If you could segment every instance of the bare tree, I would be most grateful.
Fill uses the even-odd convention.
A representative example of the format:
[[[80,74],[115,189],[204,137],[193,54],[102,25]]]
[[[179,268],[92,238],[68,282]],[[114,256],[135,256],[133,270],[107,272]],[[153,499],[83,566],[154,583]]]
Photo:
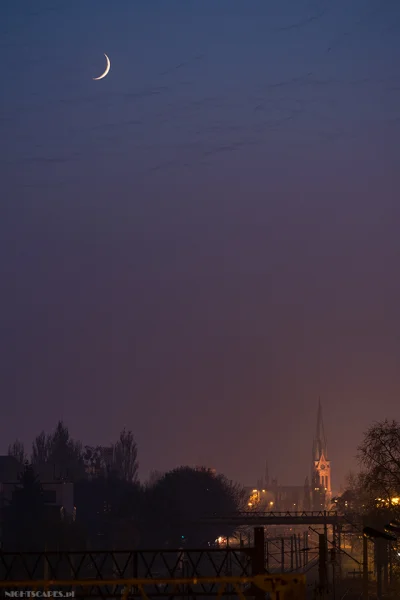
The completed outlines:
[[[48,461],[50,445],[50,436],[46,435],[43,430],[35,439],[32,445],[31,463],[34,465],[43,464]]]
[[[219,476],[234,500],[235,504],[236,510],[243,511],[248,510],[248,495],[244,487],[240,484],[228,479],[223,476]]]
[[[83,457],[82,446],[80,442],[75,442],[71,437],[67,426],[61,421],[59,421],[54,433],[49,437],[49,447],[48,462],[55,465],[59,470],[61,476],[75,480],[83,477],[85,471]]]
[[[18,440],[15,440],[13,444],[9,445],[8,451],[8,455],[13,457],[17,459],[19,463],[23,464],[25,463],[27,458],[25,452],[24,444],[17,439]]]
[[[357,473],[349,472],[345,479],[345,489],[338,497],[334,498],[334,505],[337,511],[341,514],[345,514],[350,521],[354,522],[358,521],[361,516],[367,514],[376,508],[376,503],[375,499],[376,495],[375,491],[368,489],[364,481],[365,477],[365,473]]]
[[[359,448],[359,452],[358,457],[363,471],[361,475],[363,485],[373,499],[389,507],[400,504],[400,425],[394,420],[390,422],[386,420],[375,424],[365,433],[363,442]]]
[[[76,480],[84,476],[85,469],[84,466],[82,448],[80,442],[75,442],[70,436],[69,431],[62,421],[59,421],[53,434],[47,436],[44,431],[36,437],[32,447],[32,456],[31,461],[33,465],[51,465],[55,473],[62,477],[68,477],[69,479]]]
[[[138,482],[138,471],[137,446],[132,431],[128,431],[124,428],[120,435],[120,437],[114,448],[114,466],[115,470],[120,477],[126,481],[133,482]]]

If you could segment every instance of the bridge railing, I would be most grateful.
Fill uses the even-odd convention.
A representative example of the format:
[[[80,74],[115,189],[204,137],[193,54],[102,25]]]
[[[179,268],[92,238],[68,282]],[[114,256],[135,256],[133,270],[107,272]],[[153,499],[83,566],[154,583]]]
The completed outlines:
[[[228,519],[233,517],[237,518],[246,517],[280,518],[285,517],[307,517],[311,518],[316,517],[337,517],[338,515],[337,511],[239,511],[239,512],[227,515],[215,513],[207,517],[208,519],[213,518],[219,519],[224,518]]]
[[[0,552],[0,581],[32,580],[49,579],[53,580],[94,578],[103,579],[112,576],[120,578],[153,578],[162,577],[173,578],[185,576],[194,577],[218,577],[229,573],[238,577],[247,577],[252,575],[252,548],[241,549],[229,548],[220,549],[210,548],[206,549],[191,549],[125,550],[106,550],[23,552]]]

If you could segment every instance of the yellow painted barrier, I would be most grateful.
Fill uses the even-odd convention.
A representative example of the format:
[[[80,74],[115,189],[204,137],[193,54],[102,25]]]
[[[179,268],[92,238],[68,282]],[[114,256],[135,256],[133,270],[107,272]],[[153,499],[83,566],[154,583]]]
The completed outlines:
[[[228,577],[166,578],[98,579],[66,580],[21,580],[17,581],[7,580],[0,581],[0,589],[9,591],[22,589],[36,591],[41,590],[48,591],[52,589],[60,591],[64,588],[96,588],[100,591],[93,594],[98,597],[105,596],[121,597],[125,600],[134,595],[139,595],[145,600],[149,600],[149,591],[144,590],[150,586],[157,586],[159,591],[155,595],[160,596],[160,586],[171,586],[166,595],[179,597],[183,591],[177,590],[178,586],[200,586],[204,584],[214,584],[218,589],[218,594],[209,593],[210,596],[215,595],[219,598],[223,597],[226,587],[231,586],[241,600],[246,600],[246,596],[255,594],[250,591],[250,586],[269,593],[271,600],[277,599],[282,600],[305,600],[306,594],[306,583],[305,576],[301,574],[279,574],[269,575],[265,574],[251,577]],[[99,588],[108,587],[114,588],[114,592],[102,594]],[[196,590],[192,590],[191,595],[196,596]],[[118,593],[115,587],[122,587]],[[93,595],[89,591],[88,596]]]

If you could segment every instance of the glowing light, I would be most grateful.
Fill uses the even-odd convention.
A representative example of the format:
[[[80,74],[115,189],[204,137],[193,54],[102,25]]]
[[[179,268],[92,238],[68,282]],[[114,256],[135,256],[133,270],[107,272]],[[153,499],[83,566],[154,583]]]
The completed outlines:
[[[400,497],[395,497],[387,499],[381,498],[376,498],[376,502],[381,503],[382,503],[387,506],[391,505],[389,504],[395,505],[399,505],[400,503]]]

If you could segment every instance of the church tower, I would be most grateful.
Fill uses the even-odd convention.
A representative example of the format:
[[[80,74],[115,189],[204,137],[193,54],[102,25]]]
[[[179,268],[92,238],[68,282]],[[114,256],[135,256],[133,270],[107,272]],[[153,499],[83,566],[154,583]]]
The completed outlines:
[[[331,470],[327,452],[327,446],[322,417],[321,403],[319,399],[318,407],[316,435],[313,442],[312,461],[312,500],[313,510],[324,510],[328,509],[331,503],[332,494],[331,483]]]

